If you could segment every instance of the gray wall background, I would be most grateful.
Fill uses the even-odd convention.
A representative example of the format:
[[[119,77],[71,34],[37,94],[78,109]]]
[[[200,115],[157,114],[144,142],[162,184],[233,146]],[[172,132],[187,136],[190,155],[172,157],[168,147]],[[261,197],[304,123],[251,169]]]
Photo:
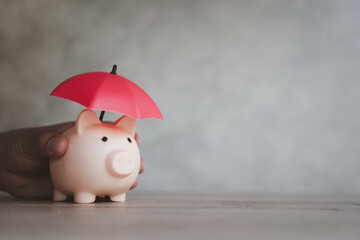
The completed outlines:
[[[138,131],[142,142],[141,151],[147,167],[145,173],[140,177],[138,190],[189,191],[349,192],[360,193],[360,125],[359,95],[360,29],[360,1],[333,1],[282,0],[256,1],[147,0],[137,1],[53,1],[43,0],[21,1],[1,1],[0,2],[0,131],[75,120],[83,106],[48,95],[62,81],[75,74],[92,71],[110,71],[113,63],[119,64],[118,73],[134,81],[149,93],[161,109],[166,120],[147,119],[138,122]],[[106,120],[113,120],[120,116],[108,113]]]

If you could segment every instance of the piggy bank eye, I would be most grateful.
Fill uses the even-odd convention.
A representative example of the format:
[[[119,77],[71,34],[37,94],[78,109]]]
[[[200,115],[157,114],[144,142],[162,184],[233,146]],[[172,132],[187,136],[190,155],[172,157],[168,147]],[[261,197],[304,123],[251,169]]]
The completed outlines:
[[[128,142],[131,143],[132,142],[130,138],[127,138]]]
[[[102,139],[103,142],[106,142],[108,139],[105,135]]]

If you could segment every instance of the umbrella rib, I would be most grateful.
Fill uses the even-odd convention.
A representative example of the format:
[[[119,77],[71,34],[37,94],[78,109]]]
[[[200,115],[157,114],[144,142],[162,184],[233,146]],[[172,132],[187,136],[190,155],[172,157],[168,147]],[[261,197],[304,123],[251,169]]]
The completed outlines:
[[[97,96],[93,98],[90,103],[91,108],[103,111],[103,110],[112,111],[112,110],[103,109],[95,108],[94,107],[95,104],[93,103],[96,101],[97,97],[102,91],[101,89],[106,86],[105,81],[103,81],[98,88],[98,92],[97,90],[95,94]],[[132,99],[136,99],[136,95],[134,93],[132,89],[129,85],[130,84],[125,84],[126,88],[127,88],[129,93],[131,94],[132,98]],[[136,118],[140,118],[140,113],[139,106],[136,104],[135,103],[133,107],[135,108],[136,114],[136,115],[132,117]],[[128,115],[126,113],[122,112],[120,112],[124,115]],[[128,81],[130,80],[125,79]]]
[[[139,107],[136,103],[135,106],[134,105],[136,111],[136,115],[135,118],[137,118],[141,119],[139,108]],[[127,83],[126,85],[130,91],[131,95],[132,95],[133,99],[136,99],[135,94],[134,94],[132,89]],[[130,80],[125,79],[128,81]]]
[[[103,109],[99,109],[96,107],[95,109],[95,104],[97,98],[98,100],[98,96],[101,92],[101,89],[103,85],[103,80],[99,85],[97,91],[95,91],[94,95],[89,103],[89,108],[103,111]]]

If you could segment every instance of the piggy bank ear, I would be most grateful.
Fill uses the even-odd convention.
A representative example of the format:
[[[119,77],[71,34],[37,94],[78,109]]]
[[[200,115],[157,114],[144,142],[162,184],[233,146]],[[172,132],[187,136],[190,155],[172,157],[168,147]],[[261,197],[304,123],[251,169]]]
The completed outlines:
[[[76,121],[75,128],[77,133],[80,134],[88,127],[92,125],[101,123],[100,119],[97,116],[94,112],[88,109],[84,109],[79,115]]]
[[[131,118],[126,116],[123,116],[114,123],[115,126],[121,127],[125,129],[133,136],[135,136],[136,128],[136,119]]]

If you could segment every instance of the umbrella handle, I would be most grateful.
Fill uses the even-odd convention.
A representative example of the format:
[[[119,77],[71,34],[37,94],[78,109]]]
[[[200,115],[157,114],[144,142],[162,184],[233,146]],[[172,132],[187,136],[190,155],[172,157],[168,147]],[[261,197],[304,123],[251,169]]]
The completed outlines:
[[[115,63],[112,68],[111,74],[117,74],[117,71],[116,73],[117,69],[117,65]],[[101,122],[102,122],[105,112],[106,111],[101,111],[100,117],[99,118]]]
[[[101,111],[100,117],[99,118],[101,122],[102,122],[105,112],[106,111]]]

